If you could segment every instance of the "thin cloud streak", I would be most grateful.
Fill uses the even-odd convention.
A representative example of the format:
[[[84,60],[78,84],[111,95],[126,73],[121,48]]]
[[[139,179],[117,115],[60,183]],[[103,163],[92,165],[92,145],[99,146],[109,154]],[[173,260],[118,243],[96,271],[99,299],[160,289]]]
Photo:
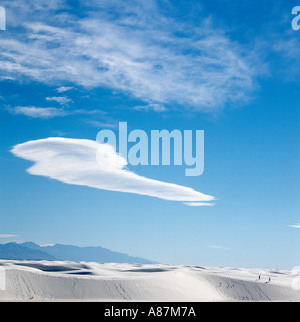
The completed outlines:
[[[68,115],[68,113],[64,109],[60,109],[52,107],[48,107],[22,106],[18,106],[14,108],[9,108],[9,110],[12,114],[23,115],[33,118],[45,119],[49,119],[55,117],[60,117]]]
[[[208,203],[194,202],[187,202],[184,204],[191,207],[196,207],[209,206],[213,206],[216,204],[212,203]]]
[[[48,107],[25,106],[18,106],[13,108],[8,106],[7,110],[12,114],[19,115],[23,115],[31,118],[40,119],[50,119],[56,117],[61,117],[73,115],[93,115],[93,116],[97,115],[102,117],[103,119],[103,114],[104,113],[99,110],[90,110],[78,109],[70,110],[62,108]]]
[[[58,103],[62,105],[69,105],[67,104],[72,103],[74,102],[70,99],[66,97],[46,97],[46,101],[53,101]]]
[[[300,229],[300,222],[299,224],[291,225],[288,226],[292,228]]]
[[[0,239],[4,239],[11,238],[19,237],[19,235],[7,234],[0,234]]]

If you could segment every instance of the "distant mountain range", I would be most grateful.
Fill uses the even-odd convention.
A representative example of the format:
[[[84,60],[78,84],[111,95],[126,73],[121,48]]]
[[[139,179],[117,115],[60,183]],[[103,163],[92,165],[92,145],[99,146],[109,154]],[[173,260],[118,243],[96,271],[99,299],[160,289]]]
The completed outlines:
[[[149,264],[153,264],[156,262],[142,258],[129,256],[129,255],[103,248],[99,246],[97,247],[81,247],[69,245],[56,244],[52,246],[40,246],[32,242],[25,242],[20,244],[14,243],[0,244],[0,259],[19,260],[52,260],[75,261],[99,262],[130,263]]]

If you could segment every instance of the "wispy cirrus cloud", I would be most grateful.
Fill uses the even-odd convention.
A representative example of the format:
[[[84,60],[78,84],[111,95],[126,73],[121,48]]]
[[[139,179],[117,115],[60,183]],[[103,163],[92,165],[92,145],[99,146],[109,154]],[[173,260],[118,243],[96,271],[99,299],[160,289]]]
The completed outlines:
[[[146,105],[140,105],[133,108],[136,110],[143,111],[147,111],[162,112],[166,112],[167,110],[167,109],[164,105],[155,103],[151,103]]]
[[[51,1],[47,6],[45,1],[38,0],[31,11],[19,0],[13,2],[3,1],[7,8],[13,7],[25,20],[21,22],[15,18],[15,24],[22,27],[22,32],[11,37],[5,35],[0,44],[0,72],[8,77],[18,75],[48,84],[62,83],[66,82],[87,88],[104,87],[121,91],[152,105],[154,111],[157,106],[175,103],[192,110],[209,111],[224,107],[228,103],[247,100],[254,87],[254,78],[257,72],[252,60],[252,55],[230,39],[223,31],[215,28],[211,18],[203,19],[196,28],[183,21],[174,23],[172,17],[161,14],[155,1],[139,2],[134,1],[126,2],[126,6],[116,1],[91,2],[87,5],[80,1],[81,7],[85,14],[84,18],[77,16],[66,2]],[[62,11],[57,13],[58,7]]]
[[[101,116],[103,124],[106,118],[107,118],[104,113],[100,110],[95,110],[75,109],[71,110],[63,108],[47,107],[25,106],[17,106],[15,107],[9,107],[5,109],[12,114],[19,115],[23,115],[31,118],[40,119],[49,119],[57,117],[63,117],[73,115],[83,115],[88,116],[86,115],[94,116],[98,115],[98,117]],[[94,122],[102,122],[100,121],[94,120]]]
[[[45,107],[25,106],[18,106],[14,108],[9,108],[9,111],[13,114],[20,115],[24,115],[32,118],[49,119],[55,117],[60,117],[68,115],[68,111],[67,113],[64,109],[62,109],[51,107]]]
[[[207,195],[187,187],[171,183],[155,180],[141,176],[127,169],[127,162],[123,157],[116,153],[113,147],[107,144],[101,144],[95,141],[79,139],[55,138],[48,138],[40,140],[26,142],[15,146],[11,152],[16,156],[34,162],[34,165],[27,170],[28,173],[55,179],[67,184],[86,186],[98,189],[130,193],[174,201],[207,202],[214,200],[213,196]]]
[[[62,86],[58,88],[55,90],[59,93],[62,93],[73,90],[75,88],[71,87]]]
[[[69,98],[64,96],[61,96],[57,97],[46,97],[46,101],[53,101],[58,103],[62,105],[68,105],[68,104],[73,102],[72,99]]]

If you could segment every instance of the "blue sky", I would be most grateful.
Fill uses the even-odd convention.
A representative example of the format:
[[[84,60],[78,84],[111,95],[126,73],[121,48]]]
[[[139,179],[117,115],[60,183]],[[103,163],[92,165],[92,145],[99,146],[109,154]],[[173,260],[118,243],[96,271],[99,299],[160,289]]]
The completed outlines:
[[[0,165],[1,221],[0,242],[30,240],[39,244],[60,243],[83,246],[96,245],[170,264],[291,268],[299,264],[300,227],[299,206],[299,165],[300,32],[291,29],[291,12],[297,1],[154,1],[90,1],[88,6],[82,1],[15,1],[1,1],[7,15],[7,30],[0,33]],[[68,139],[95,141],[98,131],[109,128],[117,133],[119,122],[127,122],[129,130],[142,129],[148,133],[152,130],[205,130],[205,171],[200,177],[185,177],[185,166],[127,166],[131,175],[155,180],[160,184],[175,183],[173,199],[180,198],[183,187],[191,188],[193,196],[199,193],[215,197],[214,207],[190,207],[181,202],[140,194],[150,187],[140,181],[132,193],[122,192],[123,177],[93,179],[93,187],[88,184],[69,184],[80,173],[82,183],[87,181],[87,175],[72,157],[68,165],[50,161],[45,157],[49,151],[48,138],[58,138],[57,153],[65,152],[74,157]],[[24,154],[48,161],[43,168],[28,171],[35,163],[25,160]],[[66,167],[67,171],[56,176],[57,166]],[[11,151],[16,145],[20,145],[19,156]],[[119,187],[116,191],[108,191],[109,184]]]

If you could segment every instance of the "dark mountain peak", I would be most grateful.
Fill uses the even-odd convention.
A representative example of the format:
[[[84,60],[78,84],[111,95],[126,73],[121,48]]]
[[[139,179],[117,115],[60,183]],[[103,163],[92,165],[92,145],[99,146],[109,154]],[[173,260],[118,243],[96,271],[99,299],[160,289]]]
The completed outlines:
[[[27,247],[23,244],[13,243],[9,243],[5,244],[1,244],[0,247],[0,259],[19,260],[54,260],[57,259],[53,256],[39,249],[35,249],[33,248]]]
[[[32,242],[26,242],[22,244],[22,245],[33,250],[39,250],[43,252],[48,254],[58,260],[78,261],[97,262],[104,262],[127,263],[150,264],[156,263],[155,262],[142,258],[137,257],[133,257],[126,254],[109,250],[100,246],[91,246],[83,247],[71,245],[56,244],[52,246],[40,246]]]
[[[24,247],[27,247],[33,249],[40,249],[40,246],[38,244],[34,244],[36,243],[29,241],[31,242],[24,242],[20,244]]]

